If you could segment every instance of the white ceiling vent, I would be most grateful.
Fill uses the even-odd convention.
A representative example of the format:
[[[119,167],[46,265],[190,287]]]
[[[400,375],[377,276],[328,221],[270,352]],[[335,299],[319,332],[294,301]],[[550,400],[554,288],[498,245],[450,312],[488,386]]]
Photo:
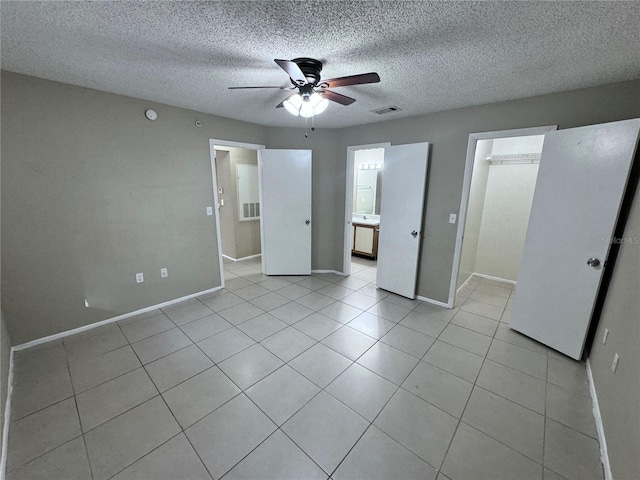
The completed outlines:
[[[371,112],[381,115],[397,112],[401,110],[399,107],[395,106],[391,105],[393,106],[389,106],[374,110]]]

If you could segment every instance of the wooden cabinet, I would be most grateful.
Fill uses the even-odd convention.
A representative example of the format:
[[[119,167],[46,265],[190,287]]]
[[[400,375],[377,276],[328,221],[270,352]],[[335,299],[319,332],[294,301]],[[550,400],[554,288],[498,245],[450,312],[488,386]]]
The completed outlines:
[[[379,225],[361,224],[353,221],[352,228],[352,253],[373,258],[377,258],[378,248]]]

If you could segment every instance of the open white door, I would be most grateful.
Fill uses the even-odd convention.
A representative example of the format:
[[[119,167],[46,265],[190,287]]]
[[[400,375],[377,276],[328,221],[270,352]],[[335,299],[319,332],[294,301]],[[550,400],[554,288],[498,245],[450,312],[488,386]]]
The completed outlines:
[[[420,249],[423,211],[429,148],[429,143],[417,143],[413,144],[385,147],[384,160],[384,168],[381,197],[380,226],[376,283],[378,287],[412,299],[415,297],[419,253]]]
[[[309,275],[311,270],[311,199],[312,179],[311,175],[312,159],[311,150],[281,150],[265,149],[260,151],[259,160],[261,180],[260,184],[261,208],[261,227],[263,271],[267,275]]]
[[[640,129],[640,119],[563,130],[546,134],[518,278],[517,288],[510,325],[514,329],[575,359],[581,358],[595,302],[615,227],[638,141]]]

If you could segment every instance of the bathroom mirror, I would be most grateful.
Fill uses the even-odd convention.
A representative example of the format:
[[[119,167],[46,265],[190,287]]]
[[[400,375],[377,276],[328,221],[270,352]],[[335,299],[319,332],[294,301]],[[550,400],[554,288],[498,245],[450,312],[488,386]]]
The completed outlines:
[[[364,215],[379,215],[380,211],[381,187],[382,176],[384,157],[384,149],[370,149],[355,152],[353,203],[353,213]]]

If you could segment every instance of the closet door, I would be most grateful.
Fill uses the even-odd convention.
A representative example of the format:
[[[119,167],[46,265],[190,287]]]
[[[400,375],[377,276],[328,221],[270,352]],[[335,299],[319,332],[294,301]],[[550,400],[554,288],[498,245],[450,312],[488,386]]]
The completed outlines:
[[[581,358],[590,322],[610,247],[609,239],[613,236],[630,171],[637,147],[640,128],[640,119],[576,128],[546,133],[519,274],[510,327],[575,359]]]
[[[262,210],[261,215],[261,227],[263,272],[267,275],[309,275],[311,271],[311,189],[312,185],[311,172],[312,161],[311,150],[278,150],[266,149],[260,151],[259,162],[261,180],[260,189]]]

